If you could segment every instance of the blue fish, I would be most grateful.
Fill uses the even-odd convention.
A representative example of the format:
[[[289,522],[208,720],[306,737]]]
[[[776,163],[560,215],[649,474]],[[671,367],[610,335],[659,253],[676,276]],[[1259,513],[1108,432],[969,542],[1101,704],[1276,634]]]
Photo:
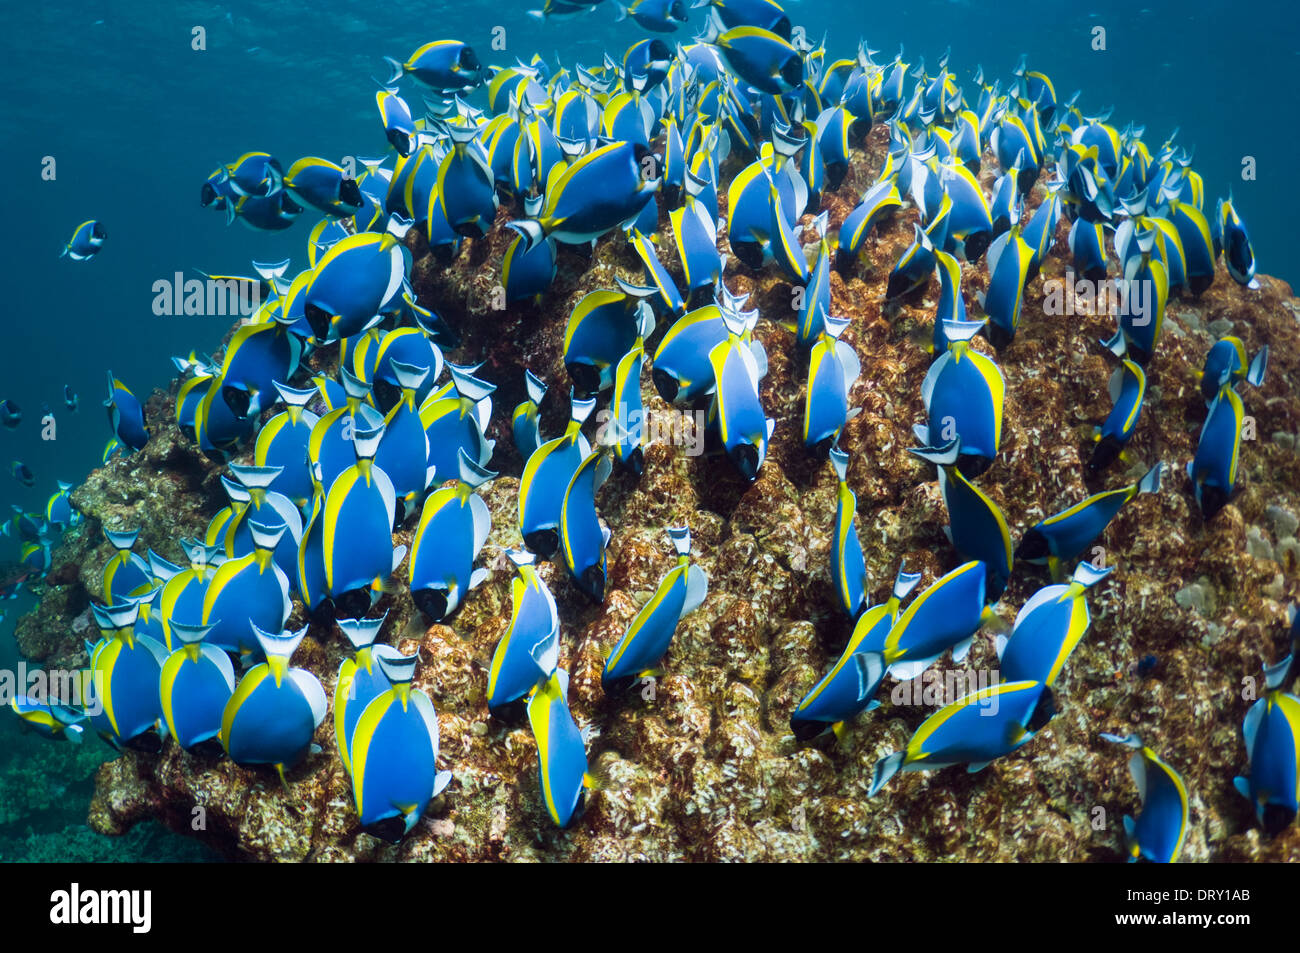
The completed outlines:
[[[209,628],[204,640],[210,645],[242,656],[255,655],[259,648],[250,626],[267,631],[282,630],[292,610],[287,576],[274,559],[275,551],[286,531],[284,526],[269,527],[250,520],[249,527],[254,546],[252,553],[224,560],[205,589],[201,625]]]
[[[1124,358],[1121,365],[1112,375],[1109,386],[1110,395],[1112,399],[1112,409],[1102,424],[1095,428],[1093,438],[1096,445],[1087,466],[1090,472],[1097,472],[1106,467],[1117,458],[1128,461],[1124,448],[1136,429],[1140,417],[1146,391],[1146,377],[1141,365]]]
[[[1225,265],[1231,277],[1240,285],[1255,290],[1261,286],[1255,276],[1256,264],[1251,243],[1244,224],[1236,212],[1231,195],[1226,199],[1219,199],[1216,209],[1215,248],[1222,248]]]
[[[296,632],[277,634],[254,630],[265,661],[251,668],[243,675],[223,712],[219,737],[226,752],[238,765],[273,764],[286,787],[285,770],[301,761],[309,752],[315,730],[324,719],[327,709],[326,697],[318,679],[306,669],[291,667],[290,660],[308,630],[304,627]]]
[[[646,676],[660,674],[658,667],[671,644],[677,626],[682,618],[701,604],[707,596],[708,578],[703,569],[690,563],[690,535],[688,527],[674,527],[667,531],[677,553],[677,565],[665,575],[651,599],[640,609],[622,636],[607,655],[601,677],[602,685],[607,694],[625,690]]]
[[[830,553],[830,569],[838,606],[851,618],[856,618],[865,605],[866,571],[865,562],[856,526],[857,499],[847,482],[847,470],[850,458],[847,453],[835,446],[830,449],[830,458],[838,482],[837,503],[834,531]]]
[[[842,272],[847,272],[856,261],[865,245],[865,240],[874,226],[901,207],[902,200],[895,176],[882,178],[865,193],[862,199],[845,220],[840,229],[837,246],[837,268]]]
[[[825,316],[820,338],[810,354],[803,432],[804,445],[814,452],[823,447],[836,443],[844,426],[854,415],[848,408],[848,394],[861,373],[860,362],[853,347],[839,338],[849,323],[849,319]]]
[[[1270,348],[1266,345],[1262,346],[1253,359],[1248,360],[1244,342],[1234,336],[1227,336],[1215,343],[1208,352],[1201,374],[1200,391],[1208,406],[1213,403],[1219,391],[1224,373],[1228,374],[1230,386],[1234,386],[1244,380],[1255,387],[1261,386],[1266,374]]]
[[[897,619],[899,606],[920,581],[921,575],[907,573],[901,564],[890,597],[886,602],[868,609],[858,617],[850,638],[835,665],[801,700],[790,718],[791,729],[798,741],[808,741],[829,730],[842,739],[845,724],[862,712],[879,706],[874,697],[886,670],[883,653],[887,636]]]
[[[106,230],[102,224],[94,220],[89,220],[82,223],[75,229],[73,234],[60,253],[60,258],[65,256],[75,261],[89,260],[99,253],[105,243],[107,236]]]
[[[137,450],[142,449],[150,438],[150,432],[145,425],[143,410],[139,401],[122,382],[114,378],[113,373],[108,371],[108,398],[103,402],[107,410],[111,429],[124,446]]]
[[[959,566],[933,583],[914,600],[890,629],[880,648],[891,674],[900,681],[907,681],[920,674],[951,647],[954,664],[959,664],[965,659],[974,635],[986,622],[996,618],[985,601],[986,568],[983,562],[972,561]],[[874,650],[875,640],[870,640],[867,650]]]
[[[421,405],[419,413],[428,441],[429,454],[427,463],[435,478],[440,474],[449,476],[458,471],[458,455],[462,448],[477,465],[486,467],[494,453],[495,441],[485,437],[492,411],[492,395],[496,389],[495,385],[474,376],[480,365],[461,366],[448,364],[454,392],[444,395],[435,389]]]
[[[179,645],[167,658],[160,672],[159,691],[162,714],[169,733],[181,747],[188,750],[216,738],[220,732],[223,712],[234,691],[236,682],[230,658],[223,650],[205,641],[210,626],[191,626],[172,621],[171,630]]]
[[[958,764],[966,764],[968,773],[977,773],[992,761],[1011,753],[1029,742],[1048,722],[1055,713],[1052,690],[1032,680],[1001,683],[958,699],[928,717],[910,738],[904,751],[894,752],[877,762],[868,796],[873,796],[899,771],[935,770]]]
[[[432,799],[440,794],[451,780],[451,773],[435,768],[440,746],[437,716],[428,695],[411,687],[418,656],[378,656],[375,661],[392,686],[365,705],[349,740],[353,794],[361,826],[370,833],[394,843],[413,829]]]
[[[13,430],[17,428],[22,419],[22,412],[20,407],[13,401],[9,399],[4,399],[0,404],[0,423],[7,429]]]
[[[957,438],[941,449],[911,449],[912,454],[937,465],[940,490],[949,514],[949,524],[944,531],[959,553],[966,557],[980,560],[986,567],[986,601],[993,603],[999,599],[1010,577],[1013,565],[1013,554],[1009,530],[1005,518],[997,504],[964,476],[956,465],[961,451],[961,438]]]
[[[1026,532],[1016,551],[1016,558],[1033,563],[1047,563],[1054,577],[1059,578],[1062,563],[1067,563],[1087,552],[1124,505],[1139,495],[1158,493],[1164,464],[1158,462],[1136,483],[1117,489],[1096,494],[1058,513],[1044,519]]]
[[[1021,609],[1009,637],[1000,635],[996,638],[1001,678],[1008,681],[1033,680],[1050,687],[1059,675],[1067,659],[1089,629],[1090,617],[1086,596],[1087,591],[1108,576],[1112,569],[1099,569],[1085,562],[1078,565],[1069,584],[1056,584],[1039,589]]]
[[[641,392],[641,375],[645,349],[639,341],[618,363],[615,373],[615,384],[611,402],[611,418],[604,442],[611,446],[615,457],[626,470],[636,476],[640,476],[644,466],[642,445],[643,425],[645,415]]]
[[[80,744],[85,731],[84,724],[86,720],[84,715],[67,706],[49,703],[26,695],[18,695],[9,700],[9,707],[21,720],[25,726],[48,738]]]
[[[367,232],[343,238],[328,249],[312,271],[312,276],[304,292],[304,316],[317,343],[327,343],[354,336],[379,321],[381,313],[395,308],[401,299],[410,267],[410,253],[400,241],[406,227],[394,219],[386,232]]]
[[[619,280],[619,290],[598,290],[585,295],[574,308],[567,322],[563,342],[565,367],[576,389],[586,397],[613,386],[616,365],[639,341],[649,337],[655,326],[655,319],[646,299],[656,291],[651,287],[638,287]]]
[[[988,287],[980,300],[989,318],[988,337],[996,349],[1001,350],[1011,343],[1019,326],[1025,288],[1034,259],[1034,251],[1024,239],[1017,221],[1007,232],[997,238],[990,246],[987,253],[987,263],[989,278]]]
[[[578,588],[595,602],[603,601],[607,576],[606,550],[610,537],[610,530],[601,524],[595,506],[595,495],[613,469],[606,452],[596,451],[586,457],[571,478],[564,492],[559,523],[559,542],[565,565]]]
[[[328,160],[317,157],[308,156],[300,159],[291,165],[284,178],[284,186],[292,191],[302,201],[329,215],[343,217],[356,214],[363,204],[363,198],[357,180],[351,176],[340,166]]]
[[[318,415],[305,408],[317,391],[297,389],[276,382],[275,387],[286,409],[268,420],[258,433],[254,449],[253,464],[260,468],[279,468],[280,472],[271,482],[268,489],[281,494],[298,506],[304,506],[311,497],[311,482],[307,462],[307,452],[312,432],[319,419]]]
[[[389,57],[384,57],[391,70],[387,85],[393,85],[405,74],[438,93],[454,93],[477,87],[486,80],[487,74],[473,49],[461,41],[445,39],[424,44],[414,51],[404,63]]]
[[[527,460],[519,484],[519,529],[526,548],[545,559],[559,547],[559,527],[565,492],[573,476],[591,452],[590,444],[580,428],[595,406],[595,399],[579,400],[571,396],[571,417],[564,434],[542,444]]]
[[[525,384],[527,399],[516,406],[512,414],[512,434],[516,448],[526,461],[541,445],[542,441],[539,429],[539,406],[546,393],[546,383],[529,370],[525,368]]]
[[[391,685],[385,672],[377,663],[380,657],[400,658],[402,654],[390,646],[375,642],[388,615],[386,610],[379,618],[339,619],[337,624],[353,648],[353,657],[343,659],[338,669],[333,701],[334,732],[339,755],[346,772],[352,775],[351,738],[356,725],[369,702],[389,689]]]
[[[1136,821],[1129,815],[1123,820],[1130,862],[1142,860],[1158,863],[1171,863],[1176,861],[1186,837],[1188,814],[1188,795],[1182,777],[1134,734],[1124,736],[1102,733],[1100,737],[1104,740],[1131,748],[1137,751],[1129,761],[1129,770],[1139,793],[1142,809]]]
[[[491,528],[490,515],[484,502],[474,491],[497,475],[475,464],[462,449],[460,453],[457,484],[437,490],[425,499],[411,549],[410,586],[413,602],[421,612],[433,622],[441,622],[457,610],[468,592],[483,582],[488,574],[484,568],[475,569],[472,564],[486,541]]]
[[[429,441],[417,407],[417,394],[427,379],[430,369],[426,366],[416,367],[397,362],[390,365],[401,387],[398,399],[384,418],[384,434],[375,456],[375,463],[392,481],[399,505],[398,519],[403,520],[434,480],[436,467],[428,462],[430,451]]]
[[[102,594],[111,604],[118,604],[129,597],[151,589],[153,581],[148,563],[137,554],[131,551],[140,534],[139,530],[119,532],[103,528],[105,538],[116,550],[113,557],[106,563],[101,576]]]
[[[547,681],[537,687],[529,698],[527,709],[530,726],[537,744],[540,787],[547,812],[558,827],[565,828],[580,815],[583,809],[587,792],[594,784],[589,772],[583,737],[570,712],[567,699],[567,674],[557,669]]]
[[[1241,398],[1229,384],[1230,374],[1225,370],[1221,376],[1218,394],[1210,406],[1200,434],[1194,459],[1187,464],[1187,470],[1198,506],[1206,520],[1213,518],[1228,502],[1234,492],[1240,455],[1242,425],[1245,414]]]
[[[493,175],[485,152],[478,139],[479,129],[473,125],[441,124],[440,132],[450,138],[453,146],[439,163],[436,189],[441,199],[443,212],[453,231],[464,237],[481,237],[487,233],[494,222],[498,204]]]
[[[114,748],[120,749],[128,745],[156,749],[157,739],[152,733],[160,727],[162,716],[158,691],[160,673],[168,655],[162,645],[150,638],[135,635],[134,627],[140,611],[134,600],[105,607],[92,604],[92,613],[102,636],[92,652],[90,664],[92,696],[85,708],[92,726]]]
[[[708,426],[741,476],[752,484],[766,457],[768,443],[776,423],[765,415],[759,393],[759,382],[766,369],[766,358],[760,363],[745,336],[752,331],[754,318],[723,308],[721,317],[727,331],[727,339],[715,346],[708,354],[716,386],[707,421]],[[761,345],[757,345],[758,353],[762,354]]]
[[[893,301],[917,291],[928,283],[936,267],[935,248],[929,237],[918,225],[914,225],[915,239],[890,272],[885,297],[885,301]]]
[[[16,480],[25,486],[30,487],[35,485],[35,476],[26,464],[18,460],[14,460],[11,466],[11,473]]]
[[[1283,689],[1290,680],[1290,658],[1285,665],[1267,671],[1266,692],[1248,711],[1242,726],[1248,762],[1246,775],[1234,778],[1234,786],[1251,804],[1267,836],[1275,837],[1291,826],[1297,814],[1297,790],[1300,786],[1300,758],[1297,754],[1300,735],[1300,701]]]
[[[487,699],[490,713],[498,718],[508,716],[536,685],[550,679],[555,672],[558,661],[560,626],[557,607],[553,596],[536,569],[536,558],[532,553],[507,549],[507,556],[515,566],[518,574],[511,584],[512,612],[510,625],[495,649],[488,673]]]

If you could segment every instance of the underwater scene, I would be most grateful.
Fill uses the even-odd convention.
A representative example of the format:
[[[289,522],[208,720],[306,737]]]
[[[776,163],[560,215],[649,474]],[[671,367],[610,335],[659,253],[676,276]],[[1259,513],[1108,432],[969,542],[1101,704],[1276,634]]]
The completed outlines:
[[[1299,860],[1300,300],[1293,294],[1295,112],[1288,95],[1300,53],[1300,18],[1284,3],[1042,2],[1028,15],[973,0],[850,5],[822,0],[479,0],[396,4],[53,2],[7,10],[0,156],[14,223],[3,241],[9,318],[0,360],[0,440],[7,469],[0,561],[0,860],[33,862],[716,861],[1214,862]]]

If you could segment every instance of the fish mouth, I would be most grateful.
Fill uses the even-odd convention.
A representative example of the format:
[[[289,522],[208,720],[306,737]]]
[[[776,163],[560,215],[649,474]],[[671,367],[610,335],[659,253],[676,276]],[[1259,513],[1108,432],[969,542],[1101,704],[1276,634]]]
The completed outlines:
[[[603,567],[598,564],[585,568],[578,578],[579,588],[594,601],[599,603],[603,601],[606,583],[606,574]]]
[[[433,623],[440,623],[446,618],[449,601],[446,590],[430,588],[412,591],[412,598],[417,608]]]
[[[541,559],[546,559],[552,556],[558,548],[559,542],[558,531],[554,528],[546,528],[533,531],[524,535],[523,539],[525,547]]]

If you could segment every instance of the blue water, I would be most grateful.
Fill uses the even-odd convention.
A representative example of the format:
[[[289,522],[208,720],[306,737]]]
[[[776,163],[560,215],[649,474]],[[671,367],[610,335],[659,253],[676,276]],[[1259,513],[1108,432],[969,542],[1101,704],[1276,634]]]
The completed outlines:
[[[575,20],[539,23],[525,15],[531,1],[365,4],[324,0],[308,5],[273,2],[153,4],[105,1],[10,4],[1,45],[0,171],[9,226],[0,231],[6,317],[0,357],[0,396],[18,401],[26,415],[19,431],[0,431],[0,466],[21,458],[38,478],[30,490],[1,474],[0,512],[11,503],[38,510],[60,479],[76,482],[95,464],[110,432],[101,403],[108,367],[142,397],[172,378],[170,355],[212,351],[228,328],[226,319],[154,316],[152,284],[179,272],[247,273],[249,259],[296,258],[290,274],[301,268],[303,241],[316,216],[309,212],[283,234],[253,232],[198,204],[199,187],[210,170],[248,150],[266,150],[288,164],[299,156],[377,155],[385,145],[374,102],[374,76],[384,76],[383,54],[402,58],[429,39],[452,35],[473,44],[487,63],[502,64],[537,53],[596,64],[604,50],[617,55],[642,34],[630,20],[615,24],[611,8]],[[962,82],[982,63],[989,76],[1007,76],[1022,52],[1052,77],[1062,99],[1078,87],[1085,114],[1114,104],[1113,124],[1145,123],[1148,142],[1158,144],[1177,125],[1206,183],[1208,206],[1231,186],[1253,239],[1260,271],[1294,281],[1300,274],[1291,256],[1296,127],[1291,79],[1300,60],[1300,26],[1290,4],[1208,2],[986,3],[922,0],[864,4],[803,0],[787,4],[788,13],[815,39],[825,33],[831,58],[853,55],[860,34],[887,59],[902,42],[910,58],[933,62],[951,45],[951,65]],[[93,216],[107,226],[109,243],[94,261],[77,264],[56,256],[77,223]],[[28,603],[19,599],[0,626],[0,665],[13,663],[12,622]],[[37,423],[43,401],[55,412],[58,439],[42,442]],[[1242,182],[1240,165],[1247,154],[1257,159],[1258,180]],[[81,395],[78,414],[63,409],[65,383]],[[492,28],[506,27],[506,52],[491,51]],[[1091,30],[1106,28],[1107,51],[1093,52]],[[206,51],[190,48],[196,25],[206,29]],[[17,556],[15,542],[0,539],[0,562]],[[57,163],[53,182],[40,176],[47,155]]]

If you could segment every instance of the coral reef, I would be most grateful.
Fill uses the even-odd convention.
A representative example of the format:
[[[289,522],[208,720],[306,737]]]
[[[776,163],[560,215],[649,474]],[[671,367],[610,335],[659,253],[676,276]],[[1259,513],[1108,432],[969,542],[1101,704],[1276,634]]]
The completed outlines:
[[[1004,510],[1014,535],[1092,492],[1129,483],[1159,459],[1169,464],[1164,490],[1125,507],[1102,541],[1115,572],[1090,595],[1093,625],[1055,685],[1059,715],[1027,747],[971,776],[958,769],[902,776],[870,801],[866,796],[875,759],[902,746],[931,708],[890,703],[894,682],[881,687],[882,707],[851,724],[847,739],[797,746],[787,727],[793,706],[841,651],[851,625],[835,608],[827,561],[837,488],[830,466],[806,455],[799,438],[805,368],[782,321],[792,316],[790,284],[768,272],[727,274],[730,289],[750,293],[771,365],[760,394],[777,427],[757,483],[747,487],[724,458],[687,455],[680,445],[649,446],[641,480],[618,472],[598,495],[598,511],[613,530],[606,601],[593,606],[555,565],[542,566],[563,620],[561,663],[572,675],[570,698],[600,784],[581,820],[557,831],[540,805],[534,744],[527,728],[491,720],[484,699],[489,658],[509,619],[511,571],[503,550],[515,543],[519,457],[509,439],[509,410],[522,399],[524,366],[550,381],[542,432],[555,434],[568,414],[561,342],[568,312],[585,292],[641,277],[640,262],[621,234],[603,239],[591,253],[561,245],[558,279],[543,304],[488,310],[509,230],[468,242],[451,265],[435,262],[412,234],[415,291],[465,335],[454,362],[486,361],[479,374],[498,384],[492,429],[501,477],[484,489],[494,528],[482,558],[492,574],[449,624],[424,628],[405,588],[404,567],[375,610],[390,610],[383,638],[425,657],[416,680],[440,712],[442,762],[456,779],[405,841],[393,847],[360,831],[327,718],[315,741],[324,749],[291,772],[287,791],[274,774],[165,748],[159,756],[129,752],[99,768],[89,824],[98,832],[121,833],[153,817],[233,858],[267,860],[1123,860],[1120,818],[1139,804],[1121,751],[1098,740],[1099,731],[1137,732],[1184,776],[1192,800],[1186,860],[1300,860],[1300,830],[1265,840],[1231,781],[1246,765],[1239,729],[1262,665],[1283,654],[1284,606],[1296,598],[1300,485],[1300,304],[1282,282],[1263,276],[1259,291],[1237,286],[1223,268],[1203,296],[1171,300],[1129,466],[1085,477],[1091,427],[1110,410],[1105,388],[1114,361],[1097,343],[1115,329],[1108,315],[1045,316],[1043,281],[1061,277],[1068,257],[1063,221],[1052,254],[1027,289],[1021,330],[999,361],[1008,382],[1002,452],[979,484]],[[901,558],[930,580],[959,561],[940,531],[946,515],[931,471],[910,455],[938,282],[898,306],[881,307],[887,273],[911,239],[916,212],[907,208],[876,232],[853,274],[832,276],[833,312],[852,318],[846,336],[864,365],[851,404],[863,408],[844,433],[873,602],[884,598]],[[145,411],[154,436],[142,453],[116,458],[90,475],[72,498],[89,519],[57,549],[40,608],[18,624],[21,651],[50,666],[84,663],[79,628],[110,551],[99,529],[142,526],[141,543],[178,560],[177,536],[199,533],[222,500],[217,468],[175,430],[172,397],[155,393]],[[1238,495],[1208,524],[1198,512],[1184,477],[1205,412],[1197,377],[1208,346],[1226,332],[1273,349],[1268,380],[1243,396],[1255,436],[1243,445]],[[598,684],[603,657],[674,559],[663,529],[689,523],[695,557],[711,578],[708,600],[681,624],[660,678],[614,700]],[[836,229],[882,164],[887,131],[876,128],[838,191],[823,198]],[[333,626],[314,624],[296,659],[331,691],[346,644]],[[1041,570],[1018,564],[998,610],[1007,620],[1047,578]],[[996,669],[991,634],[982,633],[962,669]],[[964,291],[971,305],[986,276],[983,265],[964,268]],[[666,412],[645,369],[642,387],[649,413]],[[333,349],[312,354],[313,369],[330,371]],[[1157,659],[1149,675],[1134,670],[1147,654]]]

